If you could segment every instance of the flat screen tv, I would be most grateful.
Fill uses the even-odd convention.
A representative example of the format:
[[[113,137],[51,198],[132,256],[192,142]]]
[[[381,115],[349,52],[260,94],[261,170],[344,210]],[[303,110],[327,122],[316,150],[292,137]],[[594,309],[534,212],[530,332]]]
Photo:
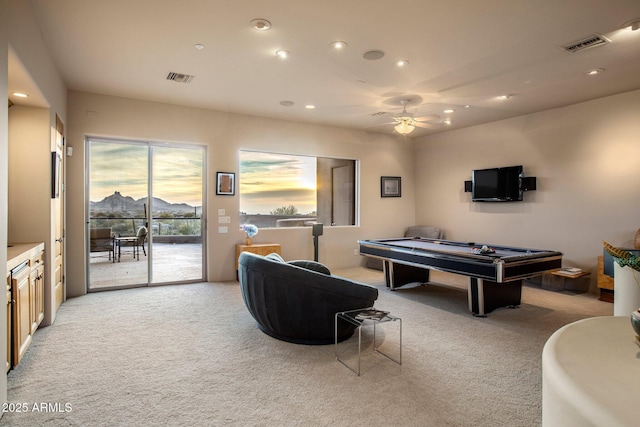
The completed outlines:
[[[523,201],[522,179],[523,175],[523,166],[516,166],[476,170],[472,171],[472,200],[476,202],[492,202]]]

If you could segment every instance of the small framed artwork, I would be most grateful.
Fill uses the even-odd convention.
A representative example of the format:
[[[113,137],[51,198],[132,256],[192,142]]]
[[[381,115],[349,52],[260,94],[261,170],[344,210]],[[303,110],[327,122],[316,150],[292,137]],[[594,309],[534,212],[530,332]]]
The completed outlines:
[[[381,197],[401,197],[401,177],[381,176]]]
[[[235,195],[235,174],[228,172],[217,172],[216,181],[216,195],[226,195],[231,196]]]

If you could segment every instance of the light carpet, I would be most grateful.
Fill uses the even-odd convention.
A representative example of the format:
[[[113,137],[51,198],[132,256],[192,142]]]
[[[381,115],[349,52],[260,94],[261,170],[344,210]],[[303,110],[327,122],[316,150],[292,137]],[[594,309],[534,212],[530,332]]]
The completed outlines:
[[[69,300],[60,308],[54,325],[36,331],[32,345],[20,365],[8,374],[8,401],[23,404],[26,412],[4,413],[0,426],[132,426],[151,425],[174,426],[351,426],[374,425],[430,426],[537,426],[541,419],[541,355],[544,343],[555,330],[570,322],[587,317],[612,314],[612,304],[599,301],[594,295],[552,292],[525,286],[521,308],[496,310],[483,319],[469,314],[463,277],[433,274],[433,281],[446,281],[454,285],[423,286],[391,292],[384,287],[381,272],[357,267],[334,273],[373,284],[381,291],[376,307],[386,310],[403,319],[403,362],[400,366],[367,348],[363,349],[362,375],[358,377],[334,359],[334,346],[305,346],[278,341],[259,331],[244,305],[237,282],[189,284],[95,293]],[[387,352],[397,351],[396,330],[378,330]],[[354,346],[354,337],[344,344]],[[364,336],[370,342],[370,328]]]

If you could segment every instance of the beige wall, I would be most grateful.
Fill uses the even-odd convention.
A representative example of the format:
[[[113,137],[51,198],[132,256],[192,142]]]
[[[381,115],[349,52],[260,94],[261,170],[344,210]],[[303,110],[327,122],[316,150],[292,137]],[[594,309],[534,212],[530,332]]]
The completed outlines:
[[[358,239],[401,235],[407,225],[414,225],[413,170],[412,166],[413,144],[394,137],[372,133],[226,113],[222,112],[78,92],[69,92],[69,106],[68,145],[74,147],[74,155],[67,159],[67,256],[70,261],[67,266],[67,290],[69,297],[86,293],[84,256],[85,250],[85,166],[84,141],[86,135],[137,140],[199,144],[207,146],[208,280],[215,281],[235,279],[234,260],[236,243],[244,241],[244,235],[239,229],[238,197],[216,196],[213,183],[216,171],[238,172],[238,153],[241,149],[355,159],[360,161],[360,227],[325,227],[320,242],[319,259],[333,269],[359,265],[362,257],[354,254]],[[284,259],[313,258],[313,242],[310,228],[260,230],[254,242],[280,242]],[[403,198],[380,199],[379,182],[381,175],[395,175],[403,177]],[[224,209],[232,221],[228,234],[218,234],[217,209]]]
[[[49,110],[44,108],[27,107],[16,105],[9,110],[9,213],[8,238],[10,242],[34,242],[43,241],[43,236],[49,235],[51,227],[48,213],[51,201],[50,178],[50,133]],[[37,182],[42,185],[32,185]],[[41,221],[44,217],[48,221]]]
[[[602,254],[602,240],[629,247],[640,224],[640,90],[552,110],[422,138],[416,144],[416,222],[443,227],[449,239],[557,250],[564,252],[564,264],[595,271],[598,256]],[[470,180],[472,169],[514,165],[523,164],[525,176],[537,176],[537,191],[524,193],[525,202],[509,203],[472,203],[470,193],[464,193],[464,180]]]

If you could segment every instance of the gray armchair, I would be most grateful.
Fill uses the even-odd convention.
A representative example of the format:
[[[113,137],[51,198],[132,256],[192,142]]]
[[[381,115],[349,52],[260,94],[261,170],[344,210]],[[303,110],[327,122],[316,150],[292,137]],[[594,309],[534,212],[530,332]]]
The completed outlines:
[[[438,239],[444,239],[444,231],[438,228],[430,226],[409,226],[405,232],[405,237],[418,237]]]
[[[334,320],[336,312],[372,307],[378,296],[378,289],[372,286],[332,275],[324,265],[311,261],[296,261],[286,262],[274,253],[265,257],[247,252],[241,252],[238,263],[240,287],[245,304],[249,312],[256,321],[259,329],[272,337],[292,343],[317,345],[334,343]],[[348,338],[354,333],[355,326],[340,324],[337,334],[339,342]]]

